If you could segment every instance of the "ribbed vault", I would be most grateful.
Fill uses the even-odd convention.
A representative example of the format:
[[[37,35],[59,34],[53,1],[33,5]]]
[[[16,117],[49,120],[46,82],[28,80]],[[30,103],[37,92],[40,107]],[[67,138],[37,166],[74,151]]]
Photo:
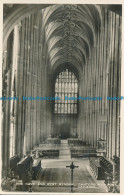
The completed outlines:
[[[91,52],[91,48],[95,45],[96,37],[97,34],[100,29],[101,25],[101,11],[99,6],[95,5],[53,5],[42,10],[43,16],[43,24],[45,31],[46,39],[48,47],[48,50],[50,58],[51,67],[55,66],[59,66],[61,64],[65,63],[69,63],[81,68],[86,64]]]
[[[49,137],[58,137],[63,132],[69,132],[67,137],[78,138],[84,142],[88,146],[94,150],[98,145],[99,140],[105,143],[101,150],[96,150],[95,155],[101,155],[113,163],[113,158],[120,157],[120,121],[121,117],[120,110],[120,100],[114,101],[110,100],[106,97],[121,97],[121,70],[122,40],[122,17],[117,13],[116,4],[114,7],[110,5],[54,5],[32,4],[8,5],[4,5],[4,14],[3,37],[4,42],[3,47],[2,84],[3,88],[2,99],[5,97],[13,97],[12,101],[2,101],[2,133],[1,131],[2,139],[2,184],[4,191],[11,189],[10,178],[12,170],[10,166],[10,157],[23,159],[24,156],[31,154],[35,147],[41,143],[45,143]],[[72,80],[72,74],[68,73],[73,72],[78,81],[79,97],[102,97],[102,101],[92,101],[79,100],[78,108],[74,115],[66,114],[54,113],[54,101],[42,101],[38,100],[26,101],[24,97],[54,97],[55,93],[55,79],[60,73],[68,68],[67,73],[68,80],[64,80],[60,75],[60,86],[58,88],[57,96],[61,95],[70,97],[71,93],[75,97],[75,89],[70,84]],[[66,102],[70,104],[67,110],[71,110],[72,107],[76,110],[75,107],[71,106],[72,101]],[[119,175],[116,184],[118,190],[120,185]],[[74,86],[78,82],[73,81]],[[59,103],[66,103],[60,100]],[[13,100],[16,96],[18,100]],[[115,12],[111,11],[113,8]],[[58,105],[57,109],[61,107]]]

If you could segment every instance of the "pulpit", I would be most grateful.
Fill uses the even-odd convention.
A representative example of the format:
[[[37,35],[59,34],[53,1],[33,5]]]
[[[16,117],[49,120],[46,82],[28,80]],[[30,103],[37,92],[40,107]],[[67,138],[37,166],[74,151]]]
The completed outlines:
[[[107,144],[106,140],[99,139],[98,141],[97,139],[97,146],[96,153],[97,151],[97,156],[106,156],[106,152]]]

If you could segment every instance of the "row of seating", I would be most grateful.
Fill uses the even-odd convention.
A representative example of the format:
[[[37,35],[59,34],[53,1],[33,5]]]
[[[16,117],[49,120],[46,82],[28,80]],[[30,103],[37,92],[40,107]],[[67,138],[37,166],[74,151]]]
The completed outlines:
[[[59,150],[53,149],[55,150],[51,149],[52,150],[48,149],[50,150],[47,149],[45,150],[40,150],[42,151],[38,150],[39,157],[42,158],[48,158],[59,157]]]
[[[68,138],[68,143],[70,148],[71,158],[75,158],[84,157],[96,156],[96,149],[94,148],[90,145],[85,142],[81,139],[75,138]]]
[[[71,145],[69,148],[71,149],[69,150],[79,150],[88,149],[92,149],[93,147],[88,145],[84,146],[76,146],[72,145],[74,146]]]
[[[32,173],[33,171],[32,178],[33,180],[37,179],[39,173],[42,167],[41,166],[41,160],[39,159],[34,159],[34,161],[32,167]]]
[[[113,160],[115,163],[116,164],[115,169],[115,174],[116,172],[115,176],[116,182],[117,180],[119,185],[120,181],[120,158],[115,156],[113,156]]]
[[[59,156],[59,149],[51,149],[53,148],[49,149],[51,148],[47,149],[48,148],[44,149],[46,148],[42,149],[44,148],[39,148],[37,149],[32,151],[33,154],[35,158],[51,158],[55,157],[58,158]]]
[[[38,174],[41,169],[41,160],[39,159],[34,159],[30,156],[29,155],[27,156],[20,161],[20,158],[17,156],[12,157],[10,160],[10,168],[12,173],[11,178],[17,178],[21,180],[23,180],[24,183],[29,182],[30,182],[30,180],[35,179],[37,178]],[[31,175],[31,179],[30,178],[30,173]]]
[[[42,157],[54,157],[59,156],[60,139],[48,139],[46,143],[41,143],[40,145],[36,145],[31,152],[31,156],[27,156],[20,161],[20,158],[17,156],[12,157],[10,160],[10,166],[11,172],[14,171],[13,178],[17,178],[23,181],[23,183],[27,183],[31,181],[29,180],[36,179],[37,179],[38,174],[41,168],[41,159],[40,161],[39,156]]]
[[[100,157],[99,160],[100,165],[104,170],[104,171],[108,173],[112,173],[113,171],[113,166],[111,162],[109,161],[104,157]]]
[[[82,149],[78,148],[80,149],[70,149],[71,154],[71,158],[73,158],[77,157],[77,158],[81,157],[85,157],[96,156],[96,149],[92,148],[86,148]]]
[[[82,139],[74,138],[68,138],[68,143],[69,145],[74,144],[75,146],[78,145],[76,146],[81,145],[86,145],[86,142],[82,141]]]
[[[60,148],[61,147],[55,144],[56,145],[52,144],[53,145],[45,144],[44,145],[40,144],[37,148],[33,148],[32,152],[38,151],[41,150],[39,151],[50,150],[59,150]]]
[[[36,156],[42,158],[57,158],[59,157],[60,143],[61,143],[59,138],[49,138],[45,141],[47,142],[43,142],[33,148],[32,153]]]
[[[90,167],[92,171],[97,179],[101,179],[105,180],[105,184],[107,185],[108,189],[109,192],[113,191],[115,192],[119,192],[119,187],[118,187],[120,184],[120,158],[118,157],[114,157],[112,160],[102,156],[100,157],[94,158],[90,158],[89,160],[90,164]],[[116,189],[117,187],[117,191]]]
[[[48,138],[47,141],[47,143],[58,144],[62,143],[61,142],[59,138]]]
[[[90,157],[89,160],[91,170],[93,173],[96,179],[101,180],[103,180],[105,177],[104,171],[103,170],[99,163],[99,158],[95,157]]]

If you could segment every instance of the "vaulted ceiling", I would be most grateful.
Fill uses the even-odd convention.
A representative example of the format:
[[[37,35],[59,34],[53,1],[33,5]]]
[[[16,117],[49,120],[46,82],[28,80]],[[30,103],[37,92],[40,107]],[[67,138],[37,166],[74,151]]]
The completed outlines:
[[[100,29],[101,25],[101,10],[99,6],[95,5],[69,5],[65,4],[67,5],[53,5],[42,10],[43,16],[43,25],[45,29],[46,40],[47,42],[50,59],[51,66],[59,66],[60,64],[69,63],[78,67],[82,68],[83,65],[85,65],[89,57],[91,52],[91,48],[94,46],[96,37],[97,34]]]
[[[24,4],[20,5],[8,4],[4,4],[4,34],[3,32],[4,43],[15,25],[16,24],[30,14],[36,13],[40,11],[42,13],[42,17],[43,27],[45,31],[45,38],[47,43],[48,49],[48,53],[49,55],[51,68],[56,67],[62,64],[71,64],[71,65],[81,69],[87,62],[90,56],[92,48],[96,43],[97,35],[101,28],[102,24],[102,11],[103,7],[109,10],[111,10],[121,14],[121,5],[106,5],[78,4],[79,5],[73,4],[61,4],[63,5],[58,4],[54,5],[44,4]]]

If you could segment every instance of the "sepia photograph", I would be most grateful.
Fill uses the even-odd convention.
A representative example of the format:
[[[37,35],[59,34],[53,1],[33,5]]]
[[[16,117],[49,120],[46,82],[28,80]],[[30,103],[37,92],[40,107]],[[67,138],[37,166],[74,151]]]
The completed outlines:
[[[122,52],[122,4],[78,4],[80,3],[65,4],[61,2],[58,4],[32,3],[28,4],[24,3],[13,3],[3,3],[2,7],[3,15],[3,27],[2,31],[3,35],[2,60],[2,95],[0,98],[2,106],[1,113],[1,194],[18,193],[96,193],[120,193],[120,158],[121,120],[121,104],[124,100],[121,90]]]

